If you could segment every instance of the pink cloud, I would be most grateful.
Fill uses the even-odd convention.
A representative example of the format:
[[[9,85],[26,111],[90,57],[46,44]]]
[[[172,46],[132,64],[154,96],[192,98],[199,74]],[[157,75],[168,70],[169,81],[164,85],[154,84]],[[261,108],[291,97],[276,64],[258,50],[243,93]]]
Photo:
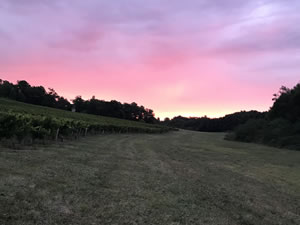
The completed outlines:
[[[297,1],[291,1],[290,4],[273,1],[262,3],[233,0],[219,1],[191,1],[187,3],[177,0],[173,2],[156,0],[147,2],[132,0],[100,1],[90,0],[86,1],[74,0],[71,6],[69,1],[29,1],[5,0],[0,3],[0,70],[1,78],[13,81],[24,79],[35,85],[42,85],[55,88],[57,92],[71,99],[79,94],[86,98],[96,95],[97,98],[109,100],[114,99],[124,102],[135,101],[155,110],[157,116],[174,116],[179,114],[192,116],[201,115],[215,116],[246,109],[267,110],[271,103],[272,94],[284,83],[291,85],[299,81],[297,73],[300,69],[299,63],[300,33],[295,25],[299,18],[297,13],[300,5]]]

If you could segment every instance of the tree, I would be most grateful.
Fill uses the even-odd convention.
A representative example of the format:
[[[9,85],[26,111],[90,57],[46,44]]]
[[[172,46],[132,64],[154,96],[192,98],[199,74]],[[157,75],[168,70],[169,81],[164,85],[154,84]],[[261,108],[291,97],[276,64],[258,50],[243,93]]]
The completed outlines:
[[[72,108],[72,106],[68,100],[62,97],[59,97],[56,102],[56,108],[70,111]]]
[[[86,108],[85,105],[86,105],[84,100],[83,100],[81,96],[76,96],[76,98],[72,101],[75,107],[77,112],[84,112]]]
[[[15,85],[7,81],[0,79],[0,97],[4,97],[23,102],[39,105],[61,109],[66,110],[72,110],[74,106],[77,112],[81,112],[98,115],[107,116],[125,119],[140,121],[144,121],[150,123],[156,123],[153,110],[145,108],[144,106],[138,106],[138,104],[134,102],[130,104],[126,103],[123,104],[115,100],[110,101],[98,100],[94,96],[89,100],[84,100],[81,96],[77,96],[74,100],[72,100],[73,105],[65,98],[59,95],[53,88],[49,88],[47,92],[43,86],[31,86],[28,82],[24,80],[18,81]]]
[[[280,89],[278,94],[275,94],[274,103],[269,112],[269,115],[270,119],[281,118],[283,118],[293,122],[300,120],[300,83],[299,83],[292,89],[287,88],[283,86]]]

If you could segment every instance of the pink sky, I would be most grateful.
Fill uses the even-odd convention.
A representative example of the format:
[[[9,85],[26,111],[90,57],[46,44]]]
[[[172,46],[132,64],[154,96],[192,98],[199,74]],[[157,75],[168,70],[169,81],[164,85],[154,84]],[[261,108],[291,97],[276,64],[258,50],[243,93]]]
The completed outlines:
[[[296,0],[285,1],[275,0],[248,1],[234,0],[202,0],[181,1],[153,0],[149,1],[131,0],[106,1],[102,0],[1,0],[0,5],[0,78],[13,82],[24,79],[34,85],[41,85],[54,88],[59,94],[71,99],[80,94],[87,99],[95,95],[98,99],[110,100],[115,99],[122,102],[136,102],[154,110],[157,116],[164,118],[178,115],[189,116],[208,116],[215,117],[242,110],[268,110],[272,103],[272,96],[282,84],[291,87],[300,81],[300,30],[298,25],[300,21],[300,2]]]

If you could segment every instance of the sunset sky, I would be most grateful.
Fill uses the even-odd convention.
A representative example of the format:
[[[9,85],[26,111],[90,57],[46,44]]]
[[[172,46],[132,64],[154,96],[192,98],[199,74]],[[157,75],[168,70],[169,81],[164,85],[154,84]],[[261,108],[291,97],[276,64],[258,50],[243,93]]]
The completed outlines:
[[[163,118],[177,115],[190,116],[208,116],[215,117],[236,111],[256,109],[261,111],[268,110],[272,103],[272,96],[282,84],[292,88],[300,79],[300,0],[295,0],[167,0],[0,0],[0,78],[13,82],[24,79],[34,85],[41,85],[54,88],[59,94],[71,99],[81,94],[86,100],[94,95],[99,99],[110,100],[115,99],[122,102],[134,102],[153,109],[157,116]]]

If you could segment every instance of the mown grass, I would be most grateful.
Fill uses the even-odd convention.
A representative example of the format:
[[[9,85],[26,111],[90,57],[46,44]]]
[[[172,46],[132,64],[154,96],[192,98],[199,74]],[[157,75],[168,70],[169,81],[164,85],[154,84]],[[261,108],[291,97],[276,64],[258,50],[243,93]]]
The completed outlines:
[[[0,224],[8,225],[55,224],[167,224],[250,225],[300,225],[300,152],[277,149],[254,144],[223,141],[224,134],[204,133],[185,131],[178,131],[161,135],[149,134],[124,134],[93,136],[77,142],[56,143],[49,146],[39,146],[33,151],[17,151],[1,148],[0,155]]]

